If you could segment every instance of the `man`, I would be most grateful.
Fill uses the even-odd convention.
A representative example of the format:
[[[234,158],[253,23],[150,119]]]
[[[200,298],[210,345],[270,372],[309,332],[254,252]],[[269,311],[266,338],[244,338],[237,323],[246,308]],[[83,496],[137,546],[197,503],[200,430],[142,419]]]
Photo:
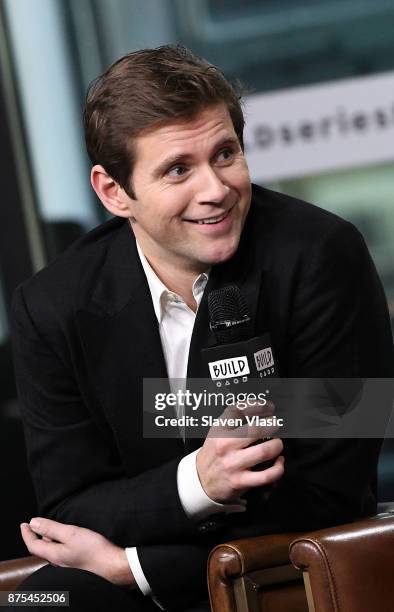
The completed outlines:
[[[206,561],[210,549],[220,541],[260,533],[312,529],[353,519],[376,511],[375,480],[380,442],[356,440],[287,440],[259,441],[260,435],[225,439],[209,437],[194,451],[192,441],[143,439],[142,430],[142,378],[194,378],[204,373],[200,350],[212,341],[207,312],[207,294],[213,289],[235,283],[246,297],[252,318],[251,336],[269,331],[282,377],[388,377],[393,375],[393,351],[387,310],[381,286],[361,236],[352,225],[312,205],[251,185],[241,143],[244,121],[238,97],[218,69],[180,47],[166,46],[132,53],[118,61],[95,81],[88,94],[85,113],[86,143],[92,162],[91,183],[102,203],[116,218],[91,231],[48,267],[16,290],[14,302],[15,359],[30,465],[42,516],[21,529],[29,550],[52,562],[23,585],[23,589],[62,588],[69,590],[73,609],[86,609],[96,589],[95,610],[111,605],[117,609],[209,609],[205,583]],[[272,466],[258,472],[251,468],[270,459]],[[366,366],[364,353],[379,357]]]

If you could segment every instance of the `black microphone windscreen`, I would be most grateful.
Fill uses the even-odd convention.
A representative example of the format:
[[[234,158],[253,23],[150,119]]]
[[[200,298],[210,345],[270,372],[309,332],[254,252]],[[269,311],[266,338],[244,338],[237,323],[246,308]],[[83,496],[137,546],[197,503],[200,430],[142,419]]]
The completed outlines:
[[[249,325],[250,319],[248,306],[246,300],[237,285],[230,285],[225,287],[211,291],[208,296],[208,304],[211,328],[214,333],[219,344],[222,344],[241,341],[247,338],[249,334]]]

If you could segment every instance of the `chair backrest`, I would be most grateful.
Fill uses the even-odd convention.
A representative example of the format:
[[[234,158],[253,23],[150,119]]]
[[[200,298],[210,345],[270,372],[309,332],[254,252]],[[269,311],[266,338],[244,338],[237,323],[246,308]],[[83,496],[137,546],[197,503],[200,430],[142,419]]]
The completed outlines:
[[[298,537],[290,546],[290,558],[295,567],[303,571],[310,612],[369,612],[373,611],[390,612],[394,611],[394,513],[386,513],[354,523],[323,530]]]

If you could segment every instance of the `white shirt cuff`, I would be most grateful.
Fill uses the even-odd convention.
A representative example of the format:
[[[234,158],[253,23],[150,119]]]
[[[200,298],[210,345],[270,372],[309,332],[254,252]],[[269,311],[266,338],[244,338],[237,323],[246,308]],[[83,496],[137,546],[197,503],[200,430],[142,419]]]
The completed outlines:
[[[126,547],[125,550],[127,558],[130,568],[138,587],[145,596],[149,596],[160,609],[165,610],[165,609],[153,594],[152,590],[144,574],[138,557],[137,548],[135,547]]]
[[[206,494],[201,484],[198,474],[196,463],[196,458],[200,449],[197,450],[183,457],[178,466],[177,477],[177,482],[178,492],[181,503],[188,518],[199,521],[214,513],[231,513],[244,512],[246,509],[246,500],[240,499],[234,503],[228,504],[222,504],[214,501]]]
[[[127,558],[131,571],[138,586],[144,595],[148,596],[152,596],[152,591],[150,586],[142,570],[138,556],[136,547],[129,547],[125,549]]]

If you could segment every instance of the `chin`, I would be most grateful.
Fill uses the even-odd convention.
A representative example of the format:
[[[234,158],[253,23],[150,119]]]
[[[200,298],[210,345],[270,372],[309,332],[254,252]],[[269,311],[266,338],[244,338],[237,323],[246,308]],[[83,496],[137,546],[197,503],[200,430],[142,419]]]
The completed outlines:
[[[206,254],[207,255],[205,264],[213,265],[223,263],[228,260],[234,255],[237,250],[239,243],[239,237],[224,245],[219,245],[211,250],[211,252]]]

